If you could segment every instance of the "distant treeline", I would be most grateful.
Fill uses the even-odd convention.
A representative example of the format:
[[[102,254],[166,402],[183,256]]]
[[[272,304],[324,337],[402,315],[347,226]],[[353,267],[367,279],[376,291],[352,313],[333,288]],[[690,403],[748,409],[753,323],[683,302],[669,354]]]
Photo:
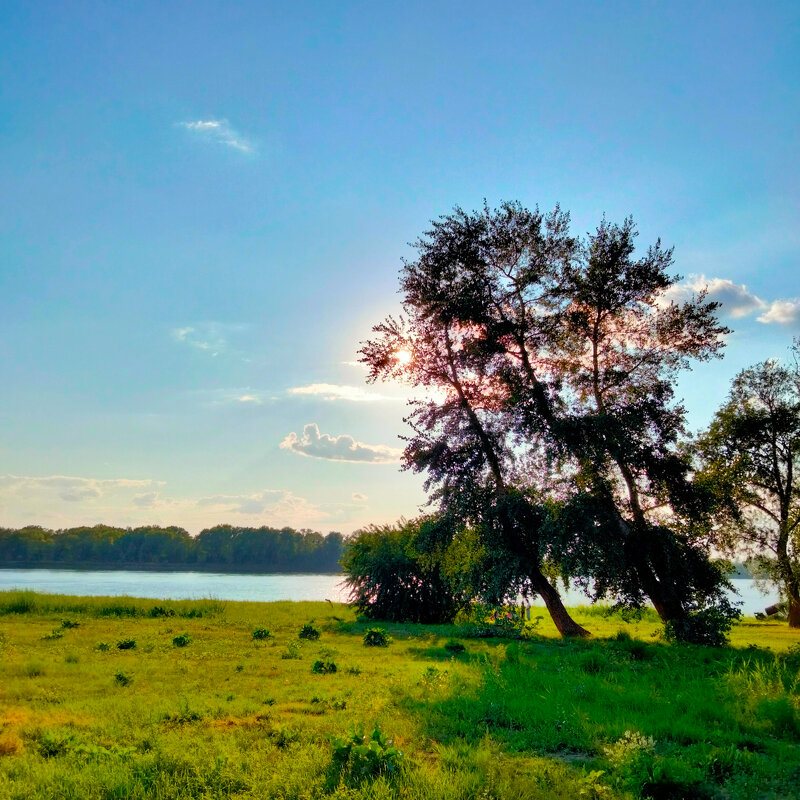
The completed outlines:
[[[0,567],[68,566],[73,567],[169,569],[174,568],[260,572],[307,572],[338,573],[344,537],[336,531],[326,535],[305,529],[297,531],[290,528],[245,528],[223,525],[203,530],[196,538],[180,527],[156,527],[120,528],[99,525],[91,527],[79,527],[53,531],[37,526],[14,529],[0,528]]]

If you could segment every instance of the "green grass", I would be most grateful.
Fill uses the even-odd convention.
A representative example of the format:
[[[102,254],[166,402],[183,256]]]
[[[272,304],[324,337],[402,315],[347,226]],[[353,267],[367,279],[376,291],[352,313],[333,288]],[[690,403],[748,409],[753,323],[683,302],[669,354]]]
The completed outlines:
[[[358,623],[349,608],[321,603],[221,603],[209,600],[173,602],[115,598],[83,598],[0,592],[0,798],[70,798],[88,800],[118,798],[428,798],[432,800],[530,798],[795,798],[800,784],[800,634],[780,624],[747,620],[732,631],[732,646],[720,649],[668,645],[653,637],[659,626],[650,612],[633,623],[595,608],[576,609],[575,618],[595,634],[591,641],[561,642],[548,620],[541,620],[529,640],[465,639],[457,626],[386,625],[390,647],[364,647],[363,638],[371,623]],[[335,767],[333,742],[360,730],[371,731],[375,724],[403,755],[383,771],[379,758],[367,779]],[[321,631],[319,640],[297,639],[306,623]],[[337,665],[336,671],[312,672],[316,662]],[[135,639],[136,648],[120,651],[115,643]],[[174,638],[188,634],[190,646],[175,647]],[[253,639],[254,629],[270,630],[269,638]],[[58,628],[61,638],[45,638]]]

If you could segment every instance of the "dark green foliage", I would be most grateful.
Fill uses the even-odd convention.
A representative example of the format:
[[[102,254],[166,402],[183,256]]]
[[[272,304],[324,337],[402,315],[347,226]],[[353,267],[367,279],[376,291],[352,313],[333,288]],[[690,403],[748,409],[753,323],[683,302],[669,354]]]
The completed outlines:
[[[136,641],[133,639],[124,639],[117,642],[117,649],[121,650],[136,649]]]
[[[168,608],[161,606],[155,606],[149,610],[148,615],[153,618],[163,618],[172,617],[176,615],[174,609]]]
[[[252,638],[255,640],[264,640],[269,638],[271,634],[269,630],[265,628],[257,627],[252,632]]]
[[[377,627],[371,627],[364,633],[363,640],[364,645],[370,647],[386,647],[390,644],[392,640],[385,629]]]
[[[42,637],[45,640],[56,640],[62,638],[64,634],[62,629],[56,629]]]
[[[739,609],[726,598],[721,598],[716,605],[691,611],[683,618],[665,622],[664,631],[666,641],[678,641],[695,644],[719,647],[727,641],[727,635],[735,621],[742,615]]]
[[[376,724],[369,738],[365,735],[363,726],[351,729],[348,735],[336,737],[332,740],[333,754],[330,779],[343,780],[346,784],[357,785],[365,781],[374,779],[380,776],[391,777],[399,771],[404,759],[403,752],[393,746],[393,741],[388,739]]]
[[[188,646],[192,641],[192,636],[188,633],[185,632],[173,638],[173,645],[180,648]]]
[[[312,641],[320,639],[320,632],[309,623],[308,624],[303,625],[298,634],[298,638]]]
[[[169,565],[213,569],[229,566],[256,571],[282,571],[337,572],[344,537],[335,532],[325,535],[310,530],[276,529],[264,527],[256,529],[221,525],[203,531],[195,538],[181,528],[173,526],[164,528],[153,526],[127,529],[98,525],[93,527],[79,527],[54,531],[35,526],[18,529],[0,529],[0,564],[5,566],[57,564],[109,566],[118,567],[128,565],[146,566]]]
[[[695,450],[701,465],[697,481],[715,501],[714,525],[711,531],[717,546],[732,555],[740,555],[743,549],[751,555],[748,567],[756,577],[777,583],[784,598],[790,627],[800,628],[800,466],[800,340],[795,340],[795,364],[790,368],[771,360],[742,371],[735,378],[727,401],[716,414],[710,428],[697,439]]]
[[[431,537],[431,532],[439,523],[435,518],[424,517],[411,521],[403,521],[396,526],[373,526],[359,531],[347,541],[341,563],[350,592],[350,603],[368,619],[430,623],[449,622],[466,603],[465,596],[453,590],[444,570],[441,553],[425,547]]]
[[[123,687],[130,685],[133,679],[129,674],[122,672],[117,672],[114,677],[116,684]]]
[[[460,642],[456,640],[452,639],[446,642],[444,646],[445,650],[455,655],[459,655],[464,653],[466,651],[466,647]]]
[[[79,627],[80,623],[70,620],[66,619],[61,621],[61,629],[73,629]]]
[[[311,672],[315,674],[331,674],[337,672],[337,665],[333,661],[316,660],[312,665]]]

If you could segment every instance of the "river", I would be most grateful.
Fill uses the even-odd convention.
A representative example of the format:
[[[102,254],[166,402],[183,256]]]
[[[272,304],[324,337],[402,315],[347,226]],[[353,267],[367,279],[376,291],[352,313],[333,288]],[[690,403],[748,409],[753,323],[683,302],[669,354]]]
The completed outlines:
[[[114,570],[24,569],[0,569],[0,590],[25,589],[48,593],[93,596],[129,596],[157,599],[191,599],[212,598],[220,600],[265,602],[283,600],[345,602],[347,595],[341,575],[321,574],[266,574],[262,575],[195,572],[162,572]],[[778,601],[777,591],[762,595],[750,579],[733,580],[744,615],[751,615]],[[589,600],[581,593],[572,589],[565,593],[561,590],[567,605],[585,605]]]

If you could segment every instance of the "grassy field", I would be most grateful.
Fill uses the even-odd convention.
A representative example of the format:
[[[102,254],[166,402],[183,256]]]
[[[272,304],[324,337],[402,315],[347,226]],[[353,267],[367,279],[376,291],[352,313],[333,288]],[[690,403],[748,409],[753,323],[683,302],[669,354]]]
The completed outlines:
[[[650,615],[632,623],[594,608],[576,609],[576,618],[596,635],[587,642],[561,642],[544,619],[522,640],[466,637],[467,629],[450,626],[387,625],[392,640],[387,647],[366,647],[362,641],[369,624],[359,623],[347,607],[320,603],[165,602],[122,598],[84,598],[0,592],[0,798],[322,798],[570,798],[800,798],[800,635],[781,624],[748,620],[733,629],[731,647],[720,649],[667,645],[653,637],[659,627]],[[310,623],[320,638],[299,639],[300,628]],[[376,722],[385,737],[367,746]]]

